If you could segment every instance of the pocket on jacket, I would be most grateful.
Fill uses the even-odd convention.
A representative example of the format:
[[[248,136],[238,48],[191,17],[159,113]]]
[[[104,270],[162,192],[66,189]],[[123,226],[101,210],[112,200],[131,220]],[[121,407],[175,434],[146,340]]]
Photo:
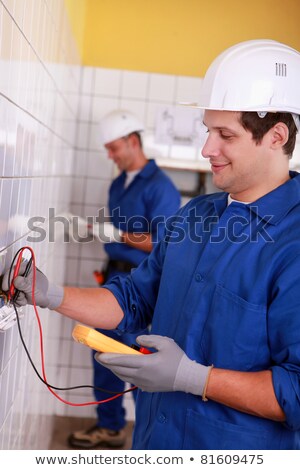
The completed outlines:
[[[260,430],[253,430],[246,427],[226,422],[211,419],[197,413],[192,410],[187,410],[185,434],[183,445],[183,449],[228,450],[244,450],[267,449],[268,436],[268,432],[264,432]]]
[[[201,342],[201,347],[205,358],[208,364],[213,364],[221,368],[226,368],[240,370],[249,370],[255,363],[257,354],[260,344],[265,349],[267,339],[266,326],[266,306],[250,303],[222,286],[218,285],[215,291],[212,302],[203,330]]]

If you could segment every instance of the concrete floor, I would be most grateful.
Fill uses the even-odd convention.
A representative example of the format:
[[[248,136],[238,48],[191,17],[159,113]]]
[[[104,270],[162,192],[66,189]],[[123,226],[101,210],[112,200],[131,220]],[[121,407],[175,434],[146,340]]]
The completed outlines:
[[[48,450],[69,450],[75,448],[68,446],[68,437],[72,432],[83,429],[87,429],[91,427],[95,424],[95,420],[91,418],[80,418],[70,417],[56,416],[55,421],[54,428],[51,442]],[[133,422],[128,422],[126,428],[125,428],[127,436],[126,442],[124,446],[116,449],[122,449],[124,450],[131,449],[132,438]],[[107,449],[107,447],[100,447],[100,446],[96,449]]]

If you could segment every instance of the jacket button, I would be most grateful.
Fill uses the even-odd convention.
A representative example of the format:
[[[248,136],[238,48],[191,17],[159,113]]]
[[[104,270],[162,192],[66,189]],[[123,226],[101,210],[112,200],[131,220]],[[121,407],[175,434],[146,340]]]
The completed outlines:
[[[196,281],[199,282],[203,281],[203,277],[200,273],[196,273],[195,278]]]
[[[165,423],[166,421],[166,416],[164,414],[160,414],[158,418],[158,421],[161,423]]]

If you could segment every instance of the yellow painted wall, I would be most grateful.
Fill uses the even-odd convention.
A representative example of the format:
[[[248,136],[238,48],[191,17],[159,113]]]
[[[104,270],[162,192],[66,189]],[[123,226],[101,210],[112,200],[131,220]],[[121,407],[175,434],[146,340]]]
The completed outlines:
[[[81,59],[85,58],[84,57],[84,44],[86,25],[86,14],[87,0],[64,0],[64,1],[69,18],[74,37],[75,37]]]
[[[146,0],[85,0],[85,28],[82,58],[83,65],[182,75],[202,76],[215,56],[227,47],[243,40],[262,38],[270,38],[284,42],[300,50],[300,0]],[[68,3],[82,3],[84,0],[68,0]]]

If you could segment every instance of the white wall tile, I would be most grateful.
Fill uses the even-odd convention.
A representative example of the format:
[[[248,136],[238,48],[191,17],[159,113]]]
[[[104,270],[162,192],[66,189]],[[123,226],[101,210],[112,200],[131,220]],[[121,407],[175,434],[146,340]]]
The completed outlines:
[[[132,100],[125,98],[122,97],[120,101],[120,107],[123,109],[129,110],[129,111],[133,112],[136,116],[140,118],[142,122],[145,122],[146,110],[146,102],[144,101]]]
[[[90,151],[96,151],[105,152],[105,150],[99,137],[99,127],[98,123],[92,123],[90,126],[90,132],[87,147]]]
[[[105,261],[107,257],[107,256],[104,250],[104,244],[100,241],[95,238],[94,241],[91,241],[87,243],[82,243],[80,255],[81,256],[81,260],[88,259],[96,259],[99,261]]]
[[[100,122],[99,121],[103,116],[119,107],[119,99],[116,97],[107,97],[93,96],[92,103],[92,121],[96,123]]]
[[[149,101],[150,100],[172,103],[174,102],[175,96],[176,77],[171,75],[150,74],[149,97]]]
[[[148,94],[149,80],[149,74],[144,72],[140,72],[124,71],[122,74],[122,80],[120,94],[124,97],[128,98],[141,99],[145,100]]]
[[[50,54],[53,58],[57,52],[70,63],[67,56],[73,52],[74,42],[67,24],[64,3],[60,0],[54,0],[58,7],[49,9],[50,2],[30,0],[20,1],[5,2],[10,9],[10,15],[0,3],[0,39],[1,55],[0,70],[1,104],[0,127],[0,188],[1,192],[0,213],[0,245],[7,248],[4,270],[8,268],[17,249],[30,242],[34,249],[38,265],[52,278],[59,282],[64,282],[66,250],[63,244],[50,243],[49,233],[43,242],[28,241],[27,222],[29,216],[48,216],[49,206],[61,210],[67,210],[70,203],[71,185],[70,175],[73,170],[73,161],[80,78],[78,65],[68,66],[57,60],[49,61]],[[36,379],[22,347],[17,329],[13,328],[0,335],[0,391],[2,404],[0,414],[0,449],[47,448],[51,432],[48,426],[53,417],[46,422],[43,415],[53,415],[54,399],[40,382]],[[51,377],[56,378],[58,335],[49,333],[59,331],[60,317],[49,316],[43,311],[43,324],[50,327],[44,329],[44,342],[52,353],[49,360]],[[34,314],[28,306],[25,317],[21,321],[23,333],[34,361],[39,362],[39,343]],[[54,18],[50,12],[55,12]]]
[[[175,99],[177,103],[180,102],[199,102],[200,91],[202,80],[202,78],[188,77],[177,77],[177,83]]]
[[[153,134],[155,129],[155,125],[157,117],[158,110],[161,108],[161,102],[158,102],[152,101],[148,103],[147,102],[146,110],[146,114],[145,123],[147,127],[147,130],[151,130],[152,135]]]
[[[119,95],[120,91],[121,81],[121,71],[119,70],[112,69],[96,68],[95,72],[95,80],[93,93],[97,95],[102,94],[100,95],[114,96]]]
[[[10,215],[11,197],[13,183],[13,179],[5,179],[2,183],[1,193],[0,210],[1,231],[0,234],[0,246],[2,247],[7,245],[8,235],[9,237],[8,228],[8,223]]]
[[[74,152],[74,159],[73,174],[77,175],[78,176],[82,176],[86,175],[86,170],[88,158],[88,152],[87,152],[83,150],[79,150]]]
[[[93,67],[82,67],[82,75],[81,92],[84,94],[91,94],[94,88],[94,84],[95,68]]]
[[[102,180],[101,181],[93,178],[87,178],[86,183],[85,199],[84,201],[86,205],[94,205],[99,207],[107,204],[108,190],[110,185],[110,181]]]
[[[76,286],[78,282],[79,259],[73,259],[69,258],[67,259],[66,280],[67,284],[72,286]]]
[[[85,189],[85,180],[81,177],[73,177],[72,180],[72,190],[71,199],[72,203],[77,203],[81,204],[84,199]]]
[[[88,121],[92,120],[91,105],[92,107],[92,96],[90,95],[86,95],[82,94],[80,99],[79,110],[78,116],[79,116],[80,121]]]
[[[96,270],[101,270],[102,266],[100,262],[96,259],[89,260],[85,259],[80,263],[79,285],[83,287],[97,287],[97,284],[93,276],[93,272]]]
[[[106,157],[104,157],[98,152],[89,152],[88,156],[87,177],[91,177],[111,180],[113,172],[113,162]]]
[[[76,366],[76,370],[75,374],[80,374],[80,368],[88,369],[92,370],[92,351],[87,346],[78,343],[73,340],[72,339],[72,343],[70,340],[71,355],[72,359],[72,364]],[[82,384],[82,377],[77,377],[76,380],[73,374],[74,383]]]
[[[79,122],[77,128],[77,138],[76,145],[78,148],[85,149],[88,147],[88,144],[90,132],[90,125],[87,123],[83,122]]]

